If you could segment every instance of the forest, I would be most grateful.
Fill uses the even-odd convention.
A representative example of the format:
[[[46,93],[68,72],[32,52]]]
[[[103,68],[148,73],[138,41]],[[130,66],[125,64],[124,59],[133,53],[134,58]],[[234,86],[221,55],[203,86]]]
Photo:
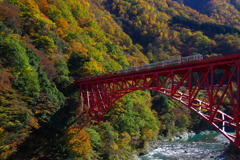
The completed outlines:
[[[142,65],[172,58],[179,57],[181,50],[191,51],[195,54],[203,54],[205,58],[240,52],[240,0],[206,0],[202,1],[176,0],[53,0],[0,0],[0,159],[18,160],[31,159],[102,160],[126,160],[133,159],[133,155],[137,155],[146,153],[150,145],[159,139],[168,138],[188,130],[204,129],[205,123],[184,106],[165,96],[149,91],[137,91],[127,95],[117,101],[111,108],[99,124],[90,123],[82,129],[78,124],[82,122],[77,117],[79,109],[79,89],[74,85],[74,81],[81,78],[111,73],[126,68]]]

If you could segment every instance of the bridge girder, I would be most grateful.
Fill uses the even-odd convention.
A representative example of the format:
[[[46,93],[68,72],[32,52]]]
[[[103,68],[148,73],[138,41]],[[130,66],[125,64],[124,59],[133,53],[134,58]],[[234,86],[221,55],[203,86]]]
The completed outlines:
[[[113,74],[76,81],[76,85],[80,87],[80,98],[81,102],[80,106],[82,115],[87,114],[91,118],[88,120],[94,120],[95,122],[99,122],[114,103],[123,96],[131,92],[138,90],[150,90],[158,92],[170,97],[181,103],[199,115],[211,124],[240,149],[240,132],[239,128],[240,116],[240,54],[235,54],[228,56],[189,63],[182,64],[161,68],[157,68],[149,70],[138,71],[122,74]]]

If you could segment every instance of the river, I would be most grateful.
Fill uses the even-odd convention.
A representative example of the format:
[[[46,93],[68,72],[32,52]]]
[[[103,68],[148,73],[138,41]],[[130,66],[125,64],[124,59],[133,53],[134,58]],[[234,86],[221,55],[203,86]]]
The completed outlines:
[[[152,151],[148,154],[140,157],[141,160],[225,160],[227,159],[225,155],[223,154],[226,149],[226,144],[230,142],[225,138],[225,137],[218,133],[209,133],[207,134],[197,134],[188,138],[187,140],[183,141],[178,140],[178,141],[169,142],[165,142],[158,146],[158,148]]]

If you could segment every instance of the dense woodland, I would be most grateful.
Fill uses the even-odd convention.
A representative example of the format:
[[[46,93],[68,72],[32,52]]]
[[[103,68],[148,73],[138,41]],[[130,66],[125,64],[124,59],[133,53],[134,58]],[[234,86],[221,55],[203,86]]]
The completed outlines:
[[[165,137],[169,138],[174,135],[190,129],[198,128],[203,129],[201,120],[190,112],[187,108],[165,96],[146,91],[138,91],[125,96],[115,103],[101,122],[97,125],[90,123],[83,130],[76,124],[76,116],[78,112],[78,89],[74,84],[75,79],[109,73],[122,69],[168,59],[178,57],[181,50],[191,50],[193,54],[200,53],[206,57],[219,56],[240,51],[240,0],[198,0],[194,1],[186,0],[64,0],[0,0],[0,159],[70,159],[89,160],[93,159],[116,160],[130,160],[134,154],[144,153],[148,146],[156,140]]]

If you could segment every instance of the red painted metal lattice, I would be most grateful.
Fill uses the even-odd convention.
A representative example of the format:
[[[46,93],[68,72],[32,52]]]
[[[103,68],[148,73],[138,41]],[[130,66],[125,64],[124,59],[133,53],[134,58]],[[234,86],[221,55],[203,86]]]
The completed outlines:
[[[211,124],[240,149],[240,127],[239,129],[240,115],[240,53],[194,62],[160,68],[156,68],[149,70],[138,71],[122,74],[113,74],[89,78],[76,81],[76,85],[80,87],[81,113],[84,114],[88,114],[94,121],[99,122],[115,101],[129,93],[138,90],[153,90],[168,96],[183,104],[201,116]]]

